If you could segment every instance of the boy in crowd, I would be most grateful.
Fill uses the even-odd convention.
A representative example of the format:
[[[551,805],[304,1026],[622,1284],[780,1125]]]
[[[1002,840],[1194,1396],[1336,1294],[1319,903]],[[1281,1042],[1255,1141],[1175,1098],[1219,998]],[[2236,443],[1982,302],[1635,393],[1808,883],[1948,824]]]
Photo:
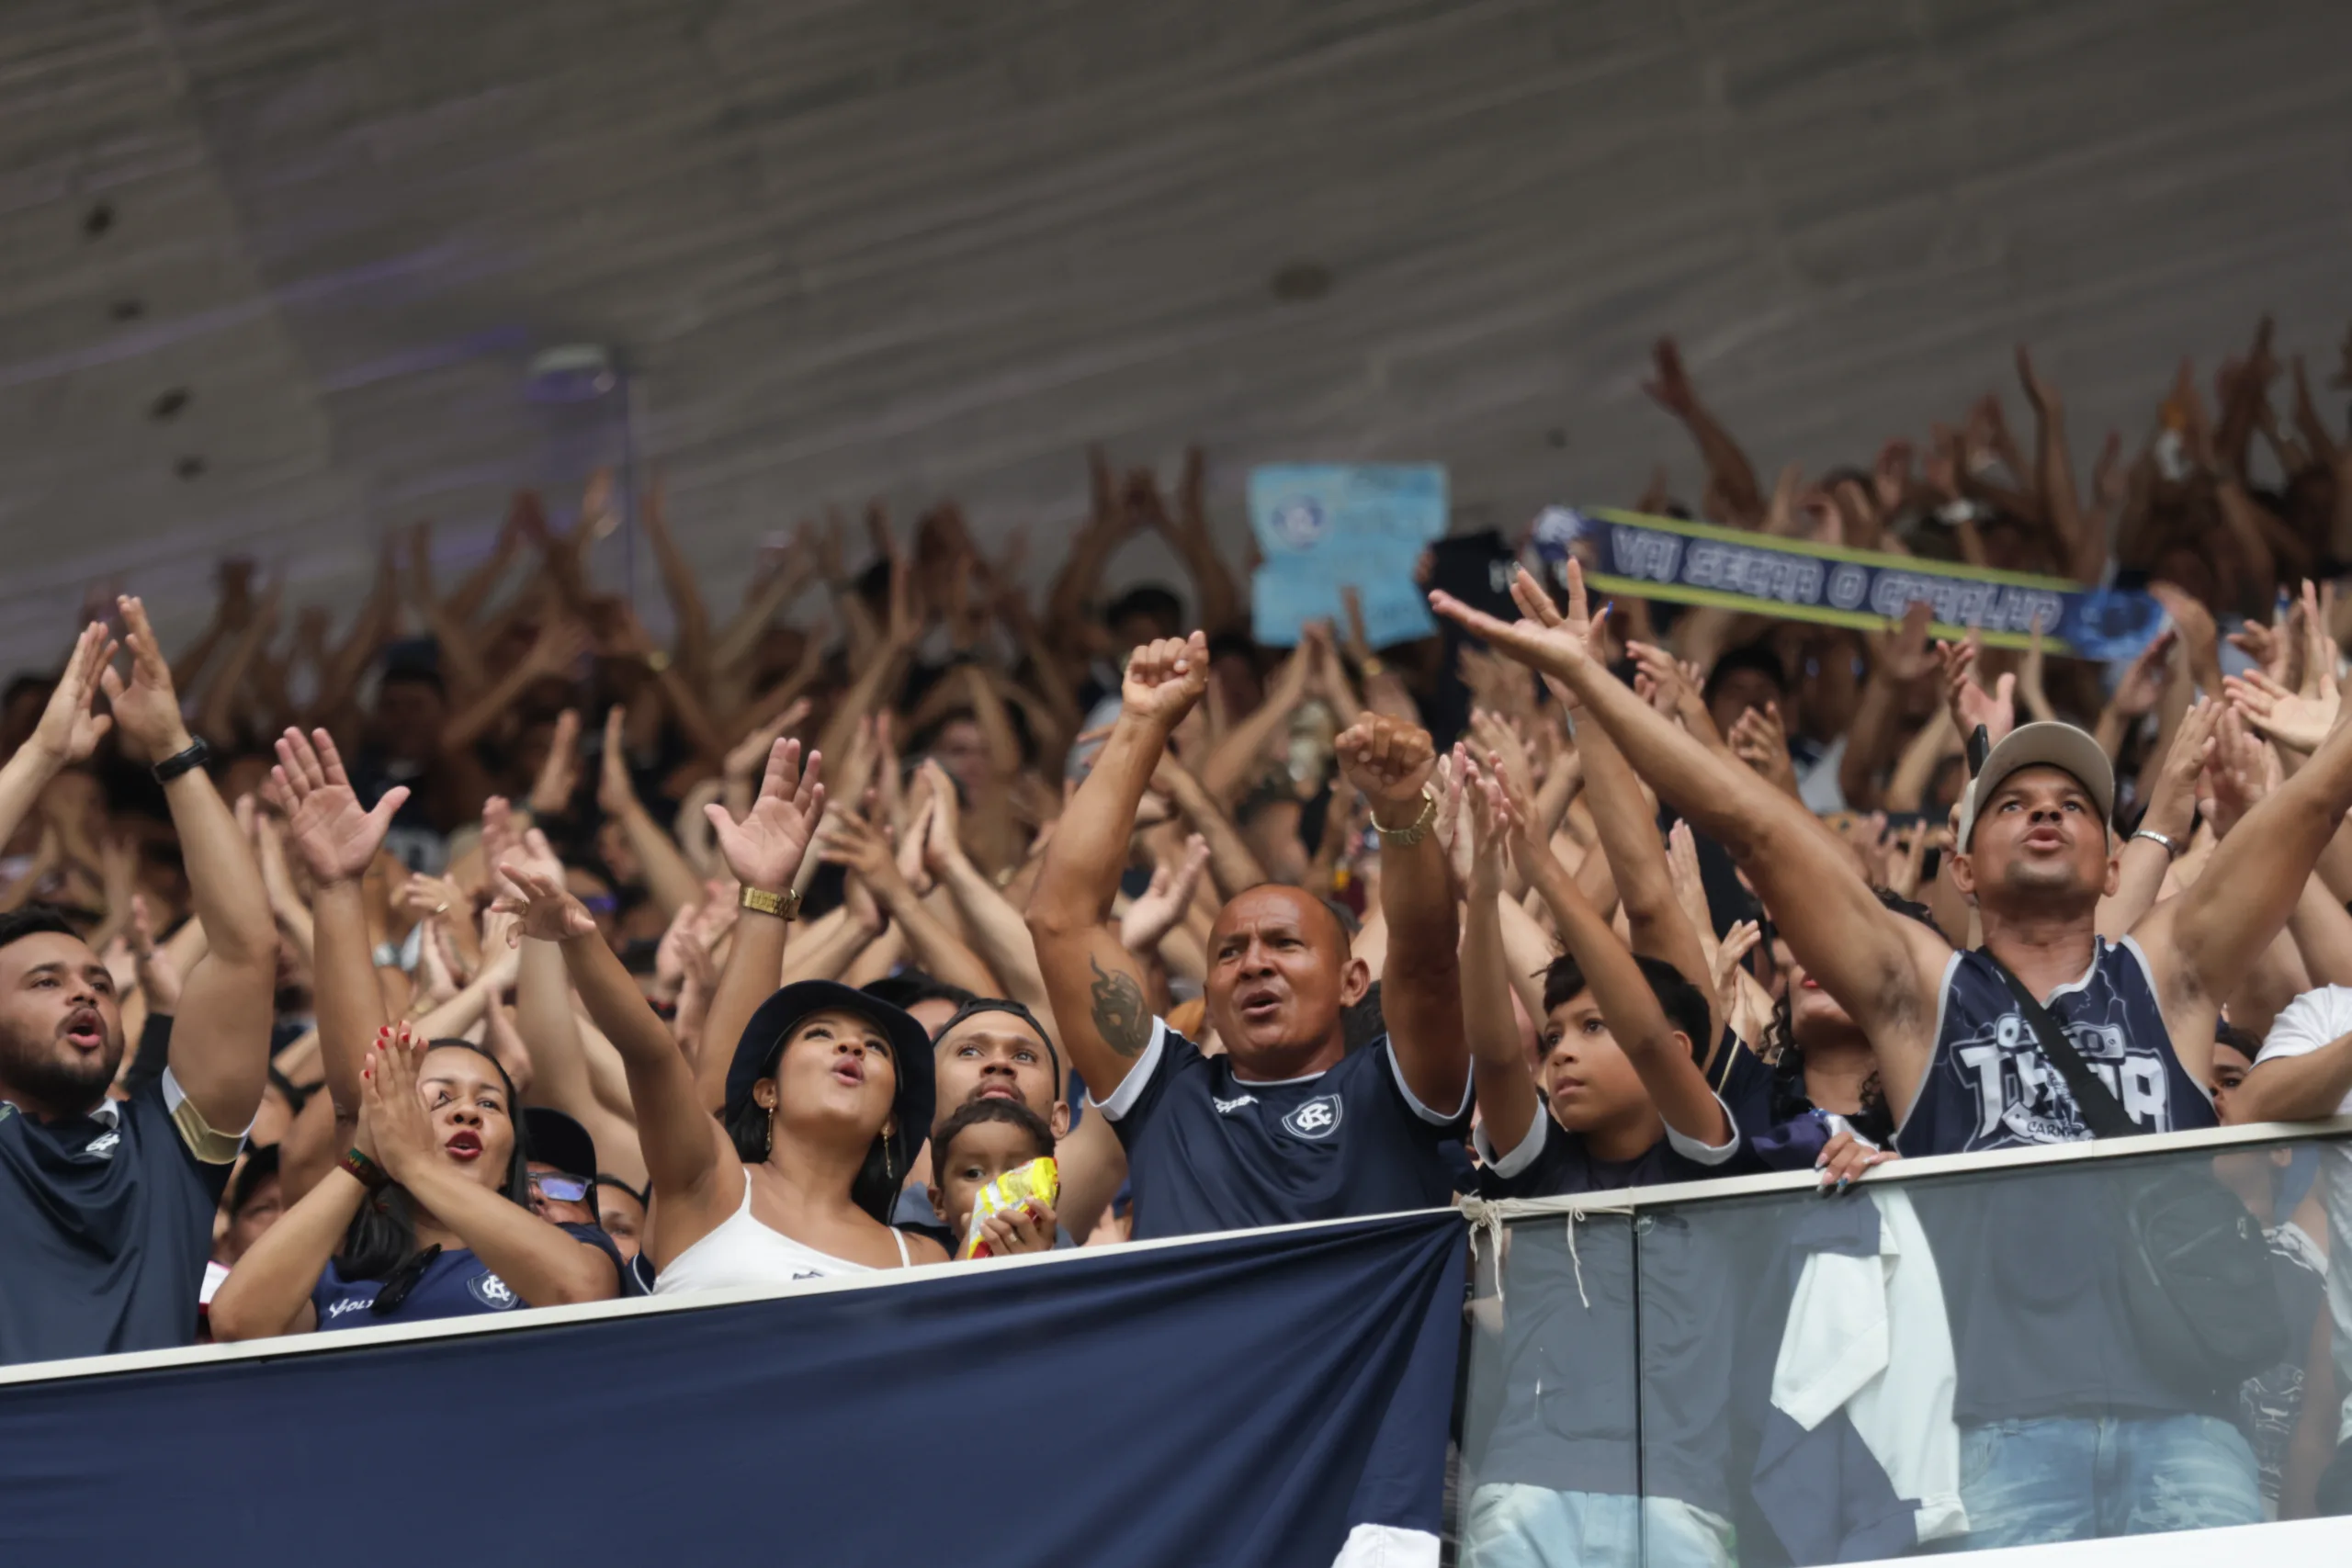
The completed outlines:
[[[977,1197],[988,1183],[1035,1160],[1054,1156],[1055,1140],[1051,1128],[1019,1100],[986,1097],[965,1103],[936,1128],[933,1136],[933,1178],[928,1195],[934,1211],[947,1219],[951,1257],[967,1234]],[[1015,1208],[989,1216],[982,1222],[992,1256],[1050,1251],[1057,1244],[1057,1224],[1053,1207],[1033,1198]]]
[[[1632,1224],[1623,1215],[1571,1221],[1562,1247],[1548,1225],[1511,1236],[1501,1290],[1484,1318],[1500,1320],[1505,1393],[1469,1461],[1477,1481],[1464,1518],[1465,1563],[1486,1568],[1561,1564],[1610,1568],[1644,1562],[1722,1568],[1732,1561],[1726,1409],[1734,1336],[1727,1265],[1713,1240],[1672,1213],[1645,1222],[1639,1268],[1645,1309],[1637,1336]],[[1483,1121],[1476,1135],[1490,1197],[1539,1197],[1721,1176],[1740,1149],[1739,1133],[1700,1067],[1711,1027],[1707,998],[1671,964],[1628,951],[1496,781],[1473,772],[1466,794],[1474,836],[1462,960],[1464,1010]],[[1499,916],[1506,858],[1515,863],[1548,906],[1568,951],[1544,971],[1539,1044],[1531,1068],[1513,1007]],[[1636,1423],[1637,1382],[1647,1378],[1651,1398]]]

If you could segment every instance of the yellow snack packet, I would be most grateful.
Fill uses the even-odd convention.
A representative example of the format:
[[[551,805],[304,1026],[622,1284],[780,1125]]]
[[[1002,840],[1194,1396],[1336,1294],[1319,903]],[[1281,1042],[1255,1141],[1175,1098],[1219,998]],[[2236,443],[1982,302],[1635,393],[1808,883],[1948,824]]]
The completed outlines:
[[[957,1261],[989,1257],[993,1255],[981,1224],[987,1216],[1017,1207],[1032,1198],[1050,1209],[1058,1197],[1058,1178],[1056,1161],[1050,1157],[1038,1157],[988,1182],[976,1197],[966,1236],[956,1255]]]

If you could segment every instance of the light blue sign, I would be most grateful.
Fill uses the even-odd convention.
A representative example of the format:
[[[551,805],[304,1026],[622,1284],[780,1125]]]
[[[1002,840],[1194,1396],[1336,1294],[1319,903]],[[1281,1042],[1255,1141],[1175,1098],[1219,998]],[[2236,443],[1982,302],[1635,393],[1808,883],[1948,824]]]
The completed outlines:
[[[1413,574],[1416,562],[1428,545],[1446,533],[1449,514],[1445,469],[1440,465],[1270,465],[1252,469],[1248,489],[1252,531],[1264,562],[1252,580],[1253,636],[1261,645],[1294,646],[1309,621],[1329,620],[1344,632],[1341,589],[1353,586],[1360,595],[1368,641],[1378,648],[1432,635],[1435,628]]]

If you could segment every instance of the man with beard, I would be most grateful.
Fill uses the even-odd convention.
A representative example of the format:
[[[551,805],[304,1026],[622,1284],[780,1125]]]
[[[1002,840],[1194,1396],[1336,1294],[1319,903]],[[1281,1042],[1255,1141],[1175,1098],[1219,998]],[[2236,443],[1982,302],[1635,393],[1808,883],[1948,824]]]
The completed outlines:
[[[1138,1239],[1442,1206],[1453,1193],[1444,1151],[1467,1133],[1470,1066],[1461,1022],[1456,904],[1442,846],[1433,831],[1435,753],[1427,732],[1387,716],[1368,716],[1336,742],[1346,781],[1369,797],[1381,840],[1382,903],[1388,928],[1383,1002],[1389,1035],[1347,1052],[1343,1014],[1367,990],[1368,974],[1329,907],[1300,888],[1271,883],[1239,892],[1216,917],[1209,943],[1205,1009],[1227,1054],[1208,1057],[1148,1010],[1140,968],[1105,919],[1126,863],[1135,814],[1171,731],[1203,694],[1210,670],[1206,644],[1198,633],[1138,648],[1125,672],[1121,711],[1093,768],[1061,818],[1026,913],[1048,992],[1079,1072],[1127,1150]]]
[[[119,1004],[107,966],[59,914],[34,908],[0,917],[0,1362],[11,1363],[191,1344],[215,1211],[266,1078],[277,941],[257,868],[243,836],[202,766],[208,753],[185,727],[168,669],[138,599],[119,601],[132,671],[127,682],[110,665],[115,645],[97,625],[83,632],[34,734],[0,770],[0,840],[12,834],[52,776],[85,760],[112,725],[151,764],[167,800],[209,950],[187,974],[172,1027],[166,1070],[119,1100],[107,1097],[125,1049]],[[111,718],[89,711],[100,685],[111,702]]]

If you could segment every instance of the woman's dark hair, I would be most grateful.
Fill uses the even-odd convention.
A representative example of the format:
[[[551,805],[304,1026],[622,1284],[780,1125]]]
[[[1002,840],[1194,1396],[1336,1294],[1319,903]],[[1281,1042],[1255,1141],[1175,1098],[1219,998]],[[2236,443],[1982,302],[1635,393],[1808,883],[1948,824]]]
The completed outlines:
[[[1792,1003],[1784,989],[1766,1032],[1761,1056],[1772,1070],[1770,1114],[1775,1124],[1794,1120],[1814,1110],[1806,1087],[1803,1050],[1793,1034]],[[1849,1120],[1858,1134],[1882,1145],[1891,1142],[1896,1127],[1875,1067],[1862,1084],[1860,1111]],[[1882,906],[1942,933],[1928,907],[1883,888],[1874,890]]]
[[[384,1280],[415,1254],[414,1204],[405,1190],[394,1184],[364,1202],[349,1225],[335,1258],[344,1278]],[[527,1211],[531,1202],[528,1154],[518,1097],[504,1068],[491,1053],[463,1039],[437,1039],[428,1043],[428,1050],[460,1049],[475,1053],[493,1067],[504,1090],[509,1119],[514,1130],[513,1149],[501,1194]]]
[[[913,1148],[908,1142],[909,1129],[898,1128],[888,1134],[876,1135],[851,1186],[853,1202],[887,1225],[911,1163]],[[749,1167],[764,1163],[772,1148],[774,1111],[760,1105],[755,1097],[747,1093],[741,1104],[725,1118],[724,1128],[739,1157]],[[758,1077],[774,1078],[791,1037],[788,1033],[763,1065]],[[894,1077],[907,1069],[893,1052],[891,1060]]]

